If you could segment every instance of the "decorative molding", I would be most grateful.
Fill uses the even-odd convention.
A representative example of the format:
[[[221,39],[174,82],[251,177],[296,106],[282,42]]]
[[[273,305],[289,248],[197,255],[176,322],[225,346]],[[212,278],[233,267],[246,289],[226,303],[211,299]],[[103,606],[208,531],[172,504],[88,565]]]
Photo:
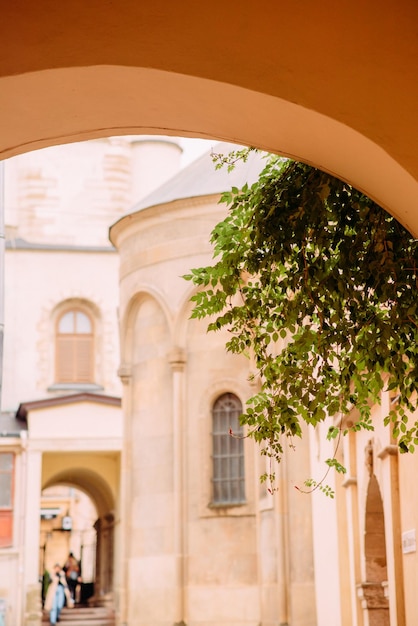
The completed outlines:
[[[346,488],[357,485],[357,478],[352,476],[348,476],[342,483],[342,487]]]
[[[365,465],[367,470],[370,477],[373,475],[374,471],[374,450],[373,441],[371,438],[364,449],[365,457]]]
[[[366,581],[356,585],[357,589],[357,595],[360,600],[362,608],[366,610],[373,610],[380,609],[387,610],[389,609],[388,592],[388,585],[387,581],[377,582],[372,582]]]
[[[56,407],[57,406],[66,405],[83,402],[90,402],[98,404],[107,404],[105,405],[120,407],[121,405],[121,399],[117,397],[100,394],[86,392],[84,393],[72,394],[56,397],[26,402],[20,404],[16,413],[16,418],[25,420],[29,412],[39,409]]]
[[[130,365],[126,364],[121,364],[119,368],[118,369],[117,374],[121,381],[123,385],[127,385],[129,383],[132,376],[132,370]]]
[[[397,456],[399,452],[398,447],[398,446],[394,444],[390,444],[386,446],[377,454],[377,455],[379,459],[383,460],[388,456]]]
[[[62,391],[67,391],[90,392],[95,392],[104,391],[104,386],[92,383],[54,383],[47,388],[47,392]]]
[[[169,352],[168,356],[168,360],[171,367],[173,371],[183,371],[186,363],[186,353],[184,349],[178,346],[176,346]]]
[[[104,246],[73,245],[67,244],[54,244],[34,243],[18,237],[14,239],[10,239],[5,242],[6,251],[16,251],[20,250],[29,251],[40,251],[44,252],[48,251],[55,252],[80,252],[103,253],[111,253],[116,254],[116,250],[112,245]]]

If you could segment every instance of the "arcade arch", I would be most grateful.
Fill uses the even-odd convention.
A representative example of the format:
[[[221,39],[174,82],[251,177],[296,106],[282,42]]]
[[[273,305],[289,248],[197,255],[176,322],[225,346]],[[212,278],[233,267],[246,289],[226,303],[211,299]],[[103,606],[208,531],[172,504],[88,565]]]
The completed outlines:
[[[42,598],[44,602],[49,573],[54,564],[59,562],[63,567],[71,551],[79,563],[82,583],[76,585],[75,601],[83,605],[94,594],[96,561],[96,545],[97,541],[95,524],[98,518],[97,509],[94,502],[85,491],[66,484],[60,483],[42,490],[41,497],[40,552],[39,561],[39,576],[44,582],[42,589]]]
[[[418,154],[416,150],[416,103],[418,99],[418,84],[416,80],[416,4],[410,0],[386,7],[357,0],[335,6],[335,2],[278,4],[264,12],[257,3],[201,4],[186,0],[180,4],[126,0],[121,4],[77,1],[52,7],[50,0],[39,0],[22,8],[20,3],[10,3],[2,10],[1,31],[3,55],[0,61],[0,153],[4,158],[40,147],[115,134],[158,133],[224,139],[281,153],[312,164],[339,176],[371,196],[414,232],[418,234]],[[32,466],[38,468],[38,455],[33,453]]]
[[[416,74],[416,5],[408,0],[382,10],[373,3],[365,4],[357,0],[336,6],[329,0],[316,4],[294,4],[269,6],[267,11],[252,3],[243,6],[232,3],[207,6],[184,0],[181,6],[125,0],[122,5],[77,2],[51,9],[49,0],[41,0],[35,5],[22,8],[10,2],[2,13],[2,38],[4,54],[0,63],[1,117],[0,153],[4,158],[39,147],[115,134],[168,134],[222,139],[258,147],[306,161],[343,178],[379,202],[413,232],[418,233],[418,213],[413,209],[418,193],[418,156],[416,150],[416,104],[418,97]]]
[[[367,623],[371,626],[389,626],[390,622],[389,613],[389,602],[385,594],[385,588],[388,578],[385,533],[385,524],[383,503],[379,486],[376,476],[371,474],[368,486],[365,513],[365,531],[364,540],[366,581],[361,585],[364,599],[362,604],[367,617]]]
[[[92,520],[92,528],[95,532],[95,542],[90,531],[86,547],[81,536],[68,539],[69,546],[78,546],[78,556],[82,558],[85,546],[88,551],[84,556],[90,572],[94,574],[94,581],[85,581],[94,584],[89,586],[84,592],[84,599],[90,598],[90,603],[101,604],[113,601],[114,577],[114,570],[115,536],[118,519],[117,511],[119,506],[116,495],[115,490],[119,473],[119,455],[115,453],[90,453],[86,454],[74,452],[66,454],[50,453],[45,453],[43,461],[43,486],[42,497],[51,489],[64,486],[74,488],[86,495],[92,504],[93,510],[96,514]],[[68,533],[82,532],[82,528],[74,526]],[[84,506],[84,515],[92,512],[92,507]]]

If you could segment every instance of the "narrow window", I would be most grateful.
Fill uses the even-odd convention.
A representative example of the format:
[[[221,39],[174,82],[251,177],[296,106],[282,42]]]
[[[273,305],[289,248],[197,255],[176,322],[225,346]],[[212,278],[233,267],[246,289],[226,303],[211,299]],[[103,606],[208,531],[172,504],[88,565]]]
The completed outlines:
[[[94,337],[92,320],[86,313],[80,310],[75,309],[65,312],[58,320],[56,334],[56,383],[94,383]]]
[[[212,413],[213,477],[213,504],[220,505],[240,504],[245,502],[245,479],[243,433],[242,427],[239,422],[239,417],[242,412],[242,406],[240,401],[233,393],[225,393],[214,402]]]
[[[0,548],[11,547],[13,540],[13,507],[14,475],[14,453],[0,453]]]

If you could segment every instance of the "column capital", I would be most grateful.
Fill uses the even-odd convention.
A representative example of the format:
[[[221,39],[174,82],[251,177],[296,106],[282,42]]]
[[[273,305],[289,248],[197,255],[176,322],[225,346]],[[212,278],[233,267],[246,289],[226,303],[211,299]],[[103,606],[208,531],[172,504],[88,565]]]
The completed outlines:
[[[119,367],[117,374],[121,380],[121,381],[123,385],[127,385],[130,381],[131,375],[132,377],[131,365],[125,364],[127,363],[122,363]]]
[[[346,488],[357,485],[357,478],[353,476],[348,476],[342,483],[342,487]]]
[[[168,360],[171,367],[173,371],[183,371],[186,361],[186,354],[184,349],[176,345],[168,354]]]
[[[386,446],[377,454],[378,458],[382,460],[389,456],[397,456],[399,451],[398,446],[394,444],[390,444]]]

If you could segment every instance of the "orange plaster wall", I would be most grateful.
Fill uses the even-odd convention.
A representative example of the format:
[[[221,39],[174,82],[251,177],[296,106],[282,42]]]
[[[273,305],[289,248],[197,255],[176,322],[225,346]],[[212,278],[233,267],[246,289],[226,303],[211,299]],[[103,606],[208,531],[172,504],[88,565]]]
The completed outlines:
[[[18,0],[3,7],[0,25],[2,52],[0,60],[0,153],[5,157],[42,146],[113,134],[145,132],[220,138],[283,153],[322,167],[351,182],[381,203],[413,231],[418,233],[418,216],[414,213],[418,196],[417,109],[418,97],[416,28],[418,9],[415,0],[372,2],[357,0],[279,3],[214,2],[210,3],[122,0],[117,3],[78,0],[60,2],[41,0],[34,4]]]

